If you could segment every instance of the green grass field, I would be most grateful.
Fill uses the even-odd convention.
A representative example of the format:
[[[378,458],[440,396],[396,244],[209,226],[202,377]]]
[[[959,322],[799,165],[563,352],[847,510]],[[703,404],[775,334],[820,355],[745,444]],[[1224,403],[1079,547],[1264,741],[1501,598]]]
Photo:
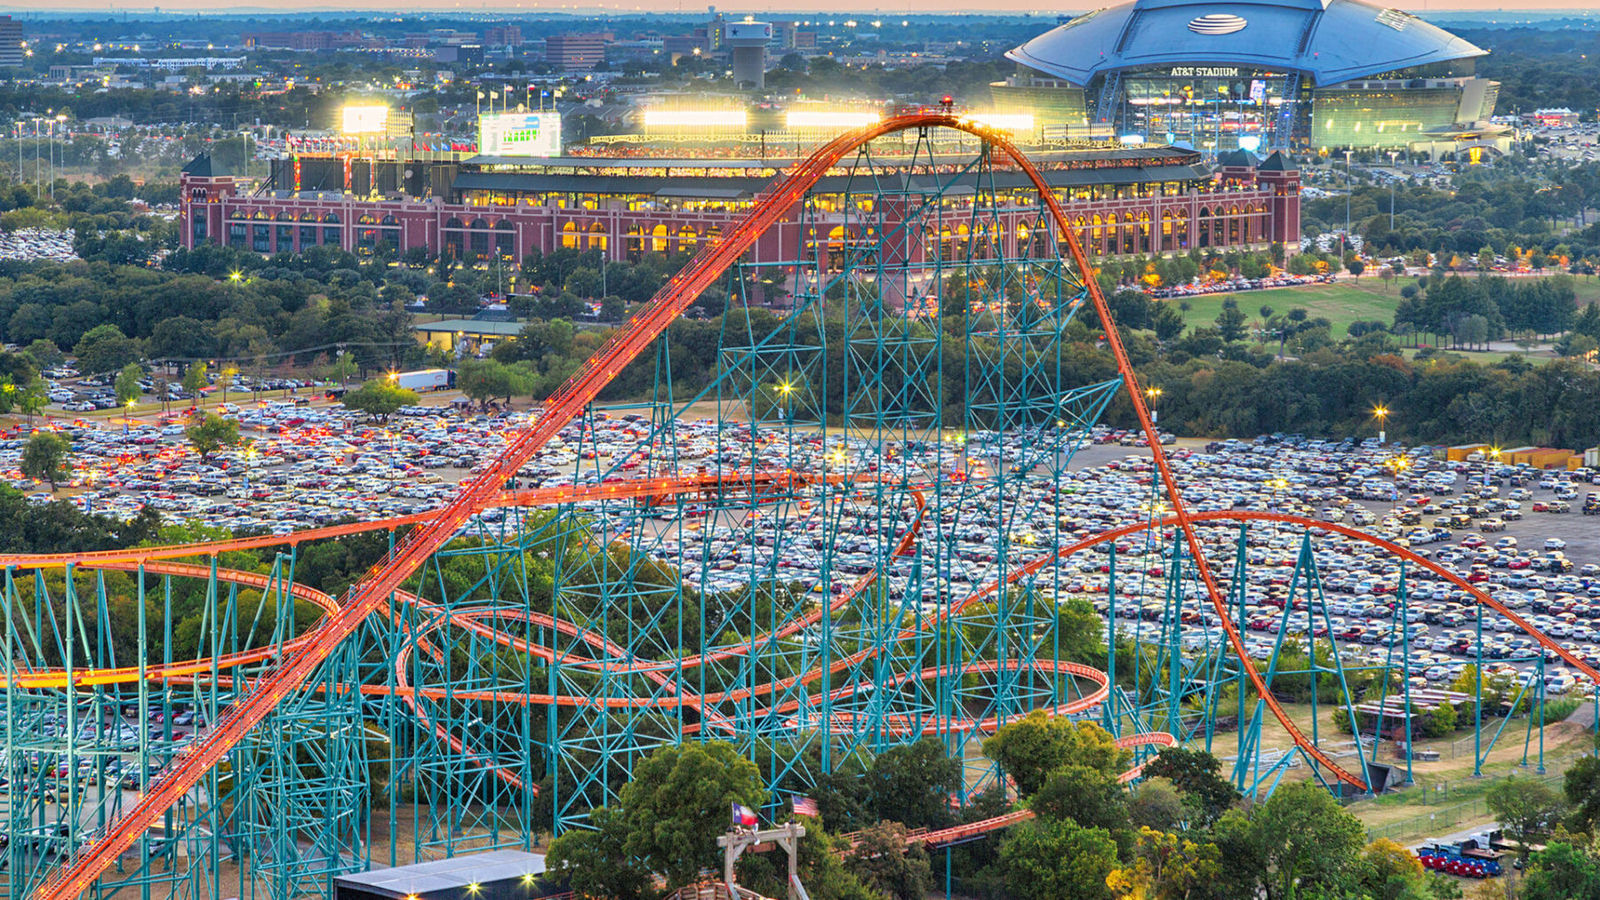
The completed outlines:
[[[1187,301],[1190,308],[1182,313],[1187,326],[1212,325],[1227,298],[1235,299],[1249,318],[1251,328],[1259,327],[1261,320],[1259,310],[1263,305],[1270,306],[1279,316],[1296,307],[1305,308],[1311,318],[1327,318],[1331,323],[1334,338],[1345,337],[1350,322],[1358,320],[1380,320],[1387,324],[1392,322],[1395,307],[1400,299],[1397,285],[1386,294],[1382,282],[1374,278],[1371,285],[1330,284],[1280,288],[1231,294],[1209,295],[1160,301],[1174,304]]]
[[[1400,301],[1400,287],[1415,280],[1403,279],[1390,282],[1388,287],[1376,275],[1365,275],[1358,282],[1278,288],[1266,290],[1165,300],[1160,302],[1180,303],[1186,300],[1190,307],[1183,315],[1186,326],[1213,325],[1225,299],[1234,298],[1249,318],[1251,328],[1261,324],[1260,308],[1265,304],[1281,315],[1296,307],[1305,308],[1311,318],[1327,318],[1331,323],[1334,338],[1346,337],[1349,323],[1359,320],[1379,320],[1387,325],[1392,323],[1395,308]],[[1600,300],[1600,279],[1574,278],[1579,307]]]

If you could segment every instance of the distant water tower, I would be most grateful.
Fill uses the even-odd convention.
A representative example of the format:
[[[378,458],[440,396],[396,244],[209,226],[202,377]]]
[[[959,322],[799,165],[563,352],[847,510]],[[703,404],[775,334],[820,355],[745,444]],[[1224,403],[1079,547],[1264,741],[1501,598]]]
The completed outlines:
[[[758,22],[747,19],[743,22],[729,23],[725,25],[723,44],[730,54],[735,84],[741,86],[749,84],[763,89],[766,64],[766,49],[772,38],[772,23]]]

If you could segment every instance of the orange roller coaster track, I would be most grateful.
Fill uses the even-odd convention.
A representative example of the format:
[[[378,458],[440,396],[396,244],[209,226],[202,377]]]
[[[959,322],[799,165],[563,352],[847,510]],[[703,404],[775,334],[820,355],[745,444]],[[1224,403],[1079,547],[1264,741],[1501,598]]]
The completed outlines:
[[[1097,314],[1125,390],[1146,437],[1173,515],[1169,522],[1181,531],[1195,570],[1219,619],[1227,624],[1226,601],[1202,550],[1195,524],[1208,518],[1187,511],[1107,304],[1093,277],[1091,266],[1055,195],[1036,168],[1000,133],[954,114],[927,112],[893,117],[835,138],[793,168],[757,197],[751,209],[726,237],[708,242],[657,294],[540,406],[530,424],[516,431],[501,456],[436,512],[383,523],[379,527],[415,526],[331,608],[316,628],[282,650],[281,656],[252,658],[267,667],[242,696],[164,771],[135,806],[96,839],[80,847],[33,895],[44,900],[63,900],[80,895],[286,697],[302,686],[322,662],[368,618],[400,593],[401,586],[477,512],[504,501],[503,485],[582,410],[632,361],[644,354],[673,322],[751,248],[761,235],[796,209],[820,178],[853,152],[882,135],[914,129],[952,129],[979,137],[1028,178],[1045,207]],[[295,535],[177,548],[0,560],[17,567],[74,564],[135,568],[166,559],[329,537],[373,527],[372,523],[302,532]],[[1341,781],[1364,791],[1366,780],[1341,768],[1298,728],[1273,696],[1251,660],[1236,627],[1225,625],[1229,643],[1260,698],[1302,751]],[[694,488],[678,481],[601,485],[597,497],[576,488],[555,489],[544,502],[655,496],[719,486],[707,481]]]

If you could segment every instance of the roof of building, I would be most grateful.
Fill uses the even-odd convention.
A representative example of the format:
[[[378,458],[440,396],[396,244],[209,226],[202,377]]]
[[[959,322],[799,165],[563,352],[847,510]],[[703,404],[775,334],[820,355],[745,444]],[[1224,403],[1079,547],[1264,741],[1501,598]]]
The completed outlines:
[[[604,195],[609,194],[651,195],[663,198],[695,198],[713,200],[734,200],[757,195],[772,183],[771,178],[755,177],[691,178],[687,177],[610,175],[596,176],[534,172],[466,172],[459,174],[452,183],[452,190],[510,193],[575,192]],[[1156,165],[1125,164],[1091,168],[1044,168],[1041,173],[1049,185],[1057,187],[1151,183],[1198,180],[1211,178],[1211,170],[1196,160],[1187,164],[1168,164],[1163,161],[1179,151],[1163,147],[1151,147],[1144,150],[1145,161]],[[959,193],[963,184],[971,185],[977,179],[972,175],[934,177],[919,175],[891,174],[874,179],[873,188],[885,191],[933,192],[944,182],[947,193]],[[864,190],[862,180],[842,174],[821,177],[813,190],[824,194]],[[984,184],[1004,189],[1028,187],[1031,183],[1021,171],[1001,169],[983,176]]]
[[[496,321],[473,318],[472,319],[458,318],[441,320],[433,322],[421,322],[414,324],[413,330],[426,333],[459,333],[476,336],[520,336],[526,324],[520,321]]]
[[[1104,72],[1163,66],[1233,66],[1309,74],[1317,87],[1422,65],[1487,55],[1484,50],[1410,14],[1354,0],[1137,0],[1078,16],[1008,52],[1007,57],[1030,68],[1081,85]]]
[[[208,152],[202,152],[182,168],[181,173],[193,177],[208,178],[213,176],[212,158]]]
[[[1274,151],[1259,167],[1259,171],[1274,172],[1293,171],[1296,167],[1279,151]]]
[[[541,875],[545,870],[545,856],[514,850],[497,850],[481,853],[461,855],[448,859],[338,876],[336,884],[372,893],[398,898],[427,895],[428,893],[522,878],[527,875]]]

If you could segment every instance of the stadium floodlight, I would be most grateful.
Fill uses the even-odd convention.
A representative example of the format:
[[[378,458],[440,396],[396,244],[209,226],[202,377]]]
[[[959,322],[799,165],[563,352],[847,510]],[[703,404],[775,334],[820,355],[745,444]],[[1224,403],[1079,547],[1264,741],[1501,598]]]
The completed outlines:
[[[387,127],[389,115],[389,107],[380,105],[349,105],[341,109],[341,132],[347,135],[374,134],[383,133]]]
[[[714,127],[741,129],[747,127],[748,115],[744,110],[676,110],[657,109],[644,111],[643,122],[647,128],[699,128]]]
[[[853,128],[877,123],[881,118],[877,113],[862,111],[834,110],[800,110],[787,112],[785,120],[788,129],[837,129]]]
[[[1032,114],[972,113],[963,117],[965,121],[1003,131],[1022,132],[1034,130],[1035,119]]]

